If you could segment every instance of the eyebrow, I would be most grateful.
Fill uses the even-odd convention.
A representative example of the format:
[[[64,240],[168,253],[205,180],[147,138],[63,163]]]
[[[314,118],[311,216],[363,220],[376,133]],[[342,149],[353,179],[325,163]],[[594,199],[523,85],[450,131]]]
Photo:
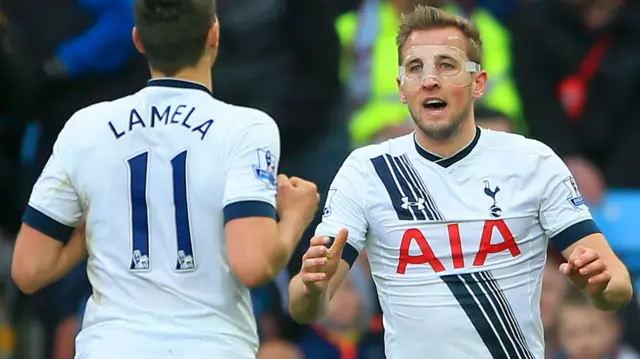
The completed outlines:
[[[415,57],[413,58],[404,64],[404,66],[407,66],[418,63],[420,63],[423,61],[419,58]]]
[[[440,54],[436,57],[440,60],[444,59],[449,60],[453,60],[455,59],[452,55],[444,54]]]

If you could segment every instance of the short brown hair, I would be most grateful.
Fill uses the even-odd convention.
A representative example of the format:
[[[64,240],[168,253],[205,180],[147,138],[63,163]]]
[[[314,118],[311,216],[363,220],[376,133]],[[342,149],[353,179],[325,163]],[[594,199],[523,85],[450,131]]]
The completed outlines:
[[[215,7],[215,0],[135,0],[134,11],[134,18],[140,40],[144,48],[144,54],[151,68],[167,76],[171,77],[185,68],[195,66],[200,60],[205,50],[210,27],[216,22]]]
[[[458,28],[467,38],[468,42],[467,55],[470,61],[481,64],[482,59],[483,47],[479,30],[475,24],[468,20],[463,18],[446,12],[440,9],[431,6],[417,5],[412,12],[402,14],[401,19],[401,24],[396,38],[396,42],[398,49],[398,60],[400,66],[402,61],[402,53],[404,45],[413,31],[435,29],[450,27]]]

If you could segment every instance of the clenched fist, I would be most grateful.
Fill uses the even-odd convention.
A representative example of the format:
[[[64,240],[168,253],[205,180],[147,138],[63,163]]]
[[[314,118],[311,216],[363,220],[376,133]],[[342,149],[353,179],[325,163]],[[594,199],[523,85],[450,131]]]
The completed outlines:
[[[313,219],[317,209],[320,197],[317,190],[317,186],[313,183],[297,177],[290,177],[280,174],[278,178],[277,211],[280,219],[288,219],[295,218],[303,221],[306,228]]]

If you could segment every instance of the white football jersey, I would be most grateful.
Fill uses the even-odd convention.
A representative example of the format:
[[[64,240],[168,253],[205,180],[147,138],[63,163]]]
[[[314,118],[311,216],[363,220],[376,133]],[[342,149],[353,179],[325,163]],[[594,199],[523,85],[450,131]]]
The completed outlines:
[[[24,219],[25,223],[64,242],[84,215],[86,219],[86,236],[89,256],[87,272],[94,291],[87,304],[82,329],[76,340],[78,358],[104,358],[147,357],[152,358],[197,357],[253,359],[259,345],[248,288],[230,271],[224,229],[225,222],[238,218],[257,216],[275,217],[276,178],[280,141],[277,125],[268,115],[257,110],[229,105],[215,99],[207,88],[199,84],[173,79],[156,79],[136,94],[110,102],[99,103],[81,110],[70,119],[58,137],[51,157],[34,187]]]
[[[329,191],[322,221],[315,234],[334,237],[342,227],[349,230],[348,242],[342,257],[350,264],[366,248],[383,313],[386,357],[390,359],[476,359],[501,358],[544,359],[543,331],[539,309],[543,268],[549,238],[562,250],[587,235],[598,231],[568,169],[551,149],[539,142],[521,136],[477,128],[475,140],[451,158],[441,158],[421,148],[410,135],[355,150],[342,165]]]

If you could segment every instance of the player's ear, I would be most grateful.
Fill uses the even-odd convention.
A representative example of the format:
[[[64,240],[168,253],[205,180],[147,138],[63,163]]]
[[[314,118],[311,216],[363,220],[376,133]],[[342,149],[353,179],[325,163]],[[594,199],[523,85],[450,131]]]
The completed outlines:
[[[472,90],[473,88],[472,96],[474,99],[478,99],[482,97],[486,89],[487,81],[488,80],[486,71],[482,70],[476,75],[474,80],[472,84]]]
[[[405,96],[401,87],[401,80],[399,76],[396,77],[397,84],[401,97],[400,96],[401,102],[401,103],[406,104],[407,104],[406,96]]]
[[[145,53],[144,48],[141,41],[140,40],[138,32],[136,27],[134,26],[132,30],[132,39],[135,46],[138,51],[142,54],[144,54]]]
[[[217,18],[214,24],[210,27],[208,35],[208,43],[209,47],[216,49],[218,48],[219,44],[219,24]]]

